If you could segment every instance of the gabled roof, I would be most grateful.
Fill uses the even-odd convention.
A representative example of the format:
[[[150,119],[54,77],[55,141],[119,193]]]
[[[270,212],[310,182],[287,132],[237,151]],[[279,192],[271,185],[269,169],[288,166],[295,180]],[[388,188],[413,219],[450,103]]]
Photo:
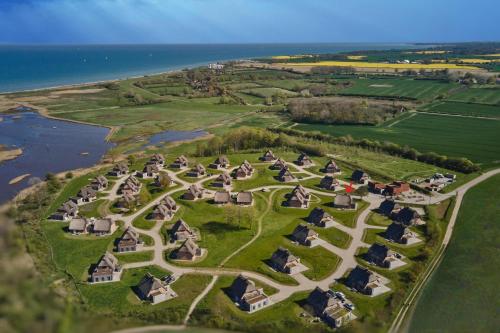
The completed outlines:
[[[103,186],[108,184],[108,182],[107,178],[102,175],[98,175],[94,180],[93,183],[97,183],[98,184],[103,185]]]
[[[67,201],[61,205],[61,207],[57,210],[60,212],[66,213],[70,214],[75,213],[78,211],[78,205],[72,201],[70,200]]]
[[[295,178],[291,172],[290,171],[288,167],[285,167],[281,169],[279,175],[280,178],[287,177]]]
[[[257,291],[257,289],[254,282],[252,281],[240,274],[233,282],[230,288],[231,292],[232,295],[236,298],[240,300],[244,298],[245,295],[253,292]]]
[[[192,194],[192,195],[196,197],[203,192],[203,191],[200,186],[196,184],[191,184],[193,185],[190,185],[187,191]]]
[[[412,225],[413,221],[420,218],[420,215],[413,209],[409,207],[406,207],[402,209],[394,216],[395,221],[399,222],[407,226]]]
[[[110,219],[106,218],[103,219],[96,219],[93,224],[93,231],[98,232],[110,232],[113,224],[115,223]]]
[[[400,205],[397,203],[392,199],[386,199],[380,204],[379,209],[379,210],[382,214],[389,215],[395,210],[400,209]]]
[[[355,181],[358,181],[365,177],[369,177],[369,175],[365,172],[361,170],[357,169],[359,170],[355,170],[352,174],[351,179]]]
[[[272,157],[274,160],[275,156],[274,153],[270,150],[268,150],[264,153],[264,157]]]
[[[188,159],[183,155],[180,155],[180,156],[176,158],[175,163],[186,164],[188,163]]]
[[[106,252],[100,260],[97,265],[97,268],[101,268],[99,269],[105,268],[109,268],[114,270],[118,265],[118,260],[114,255],[109,252]]]
[[[297,160],[300,162],[303,161],[311,161],[311,160],[307,154],[303,153],[301,153],[298,158]]]
[[[122,162],[115,164],[113,168],[113,171],[128,172],[129,169],[127,163],[125,162]]]
[[[347,284],[352,286],[356,284],[360,284],[363,286],[367,286],[368,284],[377,280],[377,276],[373,272],[366,268],[358,265],[351,271],[347,279]]]
[[[167,208],[172,209],[175,207],[176,207],[176,203],[174,199],[171,196],[167,195],[161,201],[161,203],[165,205]]]
[[[141,280],[139,283],[137,287],[139,291],[139,294],[143,296],[148,298],[154,294],[161,293],[167,293],[166,287],[167,285],[157,278],[148,272]]]
[[[316,316],[321,316],[324,311],[330,307],[337,305],[340,301],[336,299],[332,293],[328,291],[325,291],[319,287],[316,287],[309,295],[307,299],[307,303],[313,307]]]
[[[73,231],[78,231],[82,232],[85,231],[88,225],[88,222],[86,218],[73,218],[70,222],[68,229],[68,230]]]
[[[300,193],[302,196],[307,197],[310,195],[309,193],[303,186],[299,184],[293,189],[292,193]]]
[[[215,161],[214,163],[220,165],[224,165],[229,164],[229,160],[226,155],[220,155]]]
[[[157,165],[155,164],[146,164],[143,169],[143,173],[159,173],[160,171]]]
[[[312,237],[318,237],[318,233],[312,229],[305,225],[299,224],[294,230],[292,234],[293,238],[299,242],[303,242]]]
[[[392,223],[392,224],[388,226],[385,232],[386,239],[387,238],[396,241],[400,241],[404,236],[411,233],[409,229],[405,226],[402,224],[396,223]]]
[[[185,232],[192,233],[192,231],[188,224],[182,219],[179,219],[173,226],[171,230],[171,233]]]
[[[96,196],[96,191],[89,186],[84,186],[78,193],[78,197],[87,198],[92,198]]]
[[[150,161],[155,162],[163,163],[165,160],[164,156],[162,154],[156,153],[150,158]]]
[[[225,203],[230,202],[231,198],[230,193],[226,191],[217,191],[214,196],[214,201],[218,203],[223,202],[221,203]]]
[[[277,264],[281,267],[284,267],[286,264],[294,262],[298,260],[289,250],[281,247],[279,247],[273,254],[271,258],[271,260]]]
[[[197,252],[197,251],[199,248],[197,244],[190,238],[188,238],[180,247],[178,250],[178,251],[187,252],[191,254],[192,256],[196,256]]]
[[[192,171],[195,172],[200,173],[200,174],[205,172],[205,167],[201,164],[197,164],[193,167]]]
[[[231,177],[228,172],[224,172],[222,173],[217,177],[217,181],[220,181],[225,183],[227,182],[231,182]]]
[[[333,219],[331,215],[323,209],[319,207],[317,207],[313,209],[309,215],[308,220],[309,222],[314,223],[318,223],[325,219]]]
[[[368,253],[368,256],[371,256],[381,258],[385,258],[394,255],[394,252],[385,245],[379,243],[375,243],[370,246]]]
[[[281,168],[285,167],[287,165],[285,160],[284,160],[281,158],[279,158],[273,165],[274,168],[279,168],[277,167]]]
[[[326,186],[337,185],[339,184],[339,181],[332,176],[328,175],[327,175],[323,177],[320,182],[322,186]]]
[[[171,211],[171,209],[162,203],[158,204],[153,211],[154,214],[158,214],[162,216],[166,216],[170,215]]]
[[[131,227],[128,227],[123,234],[121,238],[121,240],[131,240],[137,242],[139,239],[139,234],[136,230]]]
[[[332,160],[329,160],[325,166],[325,169],[329,169],[333,168],[334,169],[338,169],[338,167],[336,163]]]
[[[253,199],[253,196],[251,192],[239,192],[236,197],[236,202],[239,203],[248,204],[252,203]]]
[[[352,197],[350,195],[344,194],[337,194],[334,199],[334,204],[340,206],[348,206],[352,205],[353,201]]]

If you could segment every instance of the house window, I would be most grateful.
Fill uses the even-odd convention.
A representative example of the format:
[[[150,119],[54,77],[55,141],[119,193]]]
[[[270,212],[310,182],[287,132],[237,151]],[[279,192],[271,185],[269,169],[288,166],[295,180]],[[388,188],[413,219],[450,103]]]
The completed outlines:
[[[112,277],[111,279],[111,276],[108,276],[107,280],[108,278],[108,281],[111,281]]]

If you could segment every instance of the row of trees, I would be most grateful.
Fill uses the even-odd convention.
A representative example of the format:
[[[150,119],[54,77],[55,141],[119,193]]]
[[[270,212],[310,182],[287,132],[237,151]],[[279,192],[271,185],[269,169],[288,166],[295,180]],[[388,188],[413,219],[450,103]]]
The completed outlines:
[[[311,155],[320,156],[324,156],[326,153],[325,147],[319,145],[304,143],[291,136],[282,133],[278,134],[265,129],[249,128],[244,127],[240,129],[231,131],[221,137],[217,136],[204,143],[200,142],[197,146],[196,153],[197,156],[210,156],[224,154],[231,152],[254,150],[261,150],[264,148],[273,148],[271,147],[288,148],[304,152]]]
[[[269,129],[275,133],[298,137],[351,146],[355,146],[382,152],[390,155],[418,161],[429,164],[464,173],[472,173],[480,170],[479,165],[474,163],[466,158],[459,158],[449,157],[432,152],[422,153],[413,148],[406,146],[402,146],[395,143],[374,141],[366,139],[356,140],[349,136],[335,137],[317,132],[307,132],[291,129]]]
[[[345,100],[322,98],[314,99],[293,99],[288,105],[288,111],[293,121],[300,122],[320,123],[335,124],[367,124],[372,125],[377,124],[392,118],[403,108],[400,106],[391,104],[371,103],[365,101]]]

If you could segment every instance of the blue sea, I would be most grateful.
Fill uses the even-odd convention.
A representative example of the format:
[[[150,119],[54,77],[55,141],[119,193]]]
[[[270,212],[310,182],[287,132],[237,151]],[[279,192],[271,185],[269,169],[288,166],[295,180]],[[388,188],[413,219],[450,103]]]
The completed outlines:
[[[15,45],[0,45],[0,92],[8,92],[107,80],[124,78],[161,72],[206,64],[210,62],[271,56],[316,53],[336,53],[345,51],[366,50],[378,50],[412,48],[418,47],[410,44],[357,44],[336,43],[332,44],[238,44],[154,45],[77,45],[55,46],[29,45],[25,46]]]

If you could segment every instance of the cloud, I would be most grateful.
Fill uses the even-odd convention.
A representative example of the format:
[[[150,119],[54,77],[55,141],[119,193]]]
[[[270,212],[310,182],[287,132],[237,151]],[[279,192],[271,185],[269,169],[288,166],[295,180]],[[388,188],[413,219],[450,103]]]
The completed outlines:
[[[0,0],[0,43],[182,43],[267,42],[341,42],[481,40],[498,40],[500,32],[496,26],[495,13],[499,12],[500,6],[495,0],[477,0],[473,7],[465,0],[455,0],[452,7],[448,1],[421,0],[417,1],[327,0],[83,0]]]

